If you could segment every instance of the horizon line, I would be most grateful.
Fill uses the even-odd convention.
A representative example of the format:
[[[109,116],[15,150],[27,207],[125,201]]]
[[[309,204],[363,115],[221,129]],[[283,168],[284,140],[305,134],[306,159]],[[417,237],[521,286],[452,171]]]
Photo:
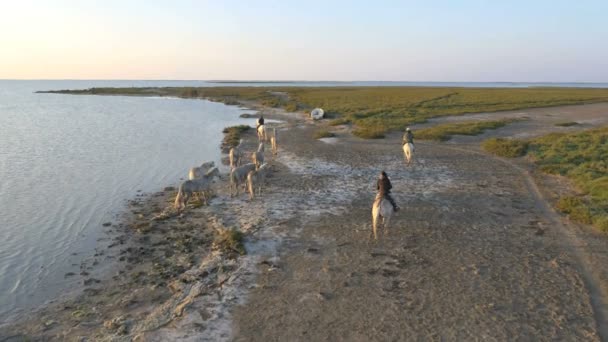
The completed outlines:
[[[168,79],[140,78],[142,79],[121,78],[35,78],[0,78],[0,81],[173,81],[177,82],[182,81],[187,81],[217,83],[359,83],[369,83],[373,82],[394,83],[550,83],[548,84],[557,83],[590,84],[603,84],[608,83],[608,81],[434,81],[422,81],[418,80],[414,81],[408,80],[292,80],[277,80],[270,79],[266,80],[246,79]]]

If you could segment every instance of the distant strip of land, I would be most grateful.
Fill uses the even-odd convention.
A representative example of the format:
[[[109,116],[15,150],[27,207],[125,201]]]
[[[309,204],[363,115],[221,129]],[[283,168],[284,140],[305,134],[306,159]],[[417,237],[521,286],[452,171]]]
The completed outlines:
[[[228,104],[242,104],[257,103],[267,107],[282,108],[288,111],[307,111],[316,107],[322,107],[330,118],[335,119],[334,124],[354,124],[354,135],[364,138],[382,138],[387,131],[401,130],[410,125],[423,122],[432,117],[533,108],[608,102],[608,89],[596,88],[477,88],[433,87],[291,87],[157,87],[135,88],[94,88],[79,90],[45,91],[49,93],[99,95],[168,96],[187,98],[203,98]]]

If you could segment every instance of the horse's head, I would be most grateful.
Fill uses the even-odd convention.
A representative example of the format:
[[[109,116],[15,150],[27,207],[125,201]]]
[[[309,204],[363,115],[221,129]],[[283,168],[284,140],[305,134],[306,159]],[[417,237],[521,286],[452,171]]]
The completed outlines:
[[[215,165],[214,161],[210,161],[208,162],[204,162],[201,166],[202,169],[209,169],[215,166]]]
[[[209,177],[218,177],[219,179],[220,174],[219,169],[216,167],[214,167],[206,173],[206,176]]]

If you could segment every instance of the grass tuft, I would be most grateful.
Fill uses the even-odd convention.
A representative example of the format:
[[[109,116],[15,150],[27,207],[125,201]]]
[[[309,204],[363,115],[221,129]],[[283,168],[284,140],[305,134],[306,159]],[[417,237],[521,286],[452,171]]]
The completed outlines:
[[[564,122],[556,123],[555,126],[566,127],[568,127],[578,125],[578,122],[575,122],[571,121],[569,122]]]
[[[243,243],[244,239],[244,236],[242,232],[234,229],[222,229],[217,235],[214,241],[214,245],[219,249],[224,252],[229,253],[237,253],[238,255],[242,255],[247,254]]]
[[[314,139],[319,139],[324,138],[335,137],[335,134],[325,129],[321,129],[321,130],[316,131],[313,136]]]

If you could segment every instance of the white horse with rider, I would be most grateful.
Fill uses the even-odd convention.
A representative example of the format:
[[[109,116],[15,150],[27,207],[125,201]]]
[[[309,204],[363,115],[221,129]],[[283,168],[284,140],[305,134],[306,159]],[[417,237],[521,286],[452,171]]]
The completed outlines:
[[[412,162],[414,151],[414,144],[413,140],[414,138],[410,128],[408,126],[403,137],[402,145],[403,143],[403,150],[406,164],[408,165]]]
[[[377,240],[377,230],[381,223],[384,229],[384,235],[388,235],[388,227],[392,216],[399,208],[390,194],[390,190],[392,189],[392,185],[386,173],[382,171],[377,182],[377,188],[378,192],[372,206],[372,234],[375,240]]]
[[[258,117],[256,129],[259,141],[262,142],[267,141],[266,127],[265,127],[263,115],[262,117],[261,115],[259,119]]]

